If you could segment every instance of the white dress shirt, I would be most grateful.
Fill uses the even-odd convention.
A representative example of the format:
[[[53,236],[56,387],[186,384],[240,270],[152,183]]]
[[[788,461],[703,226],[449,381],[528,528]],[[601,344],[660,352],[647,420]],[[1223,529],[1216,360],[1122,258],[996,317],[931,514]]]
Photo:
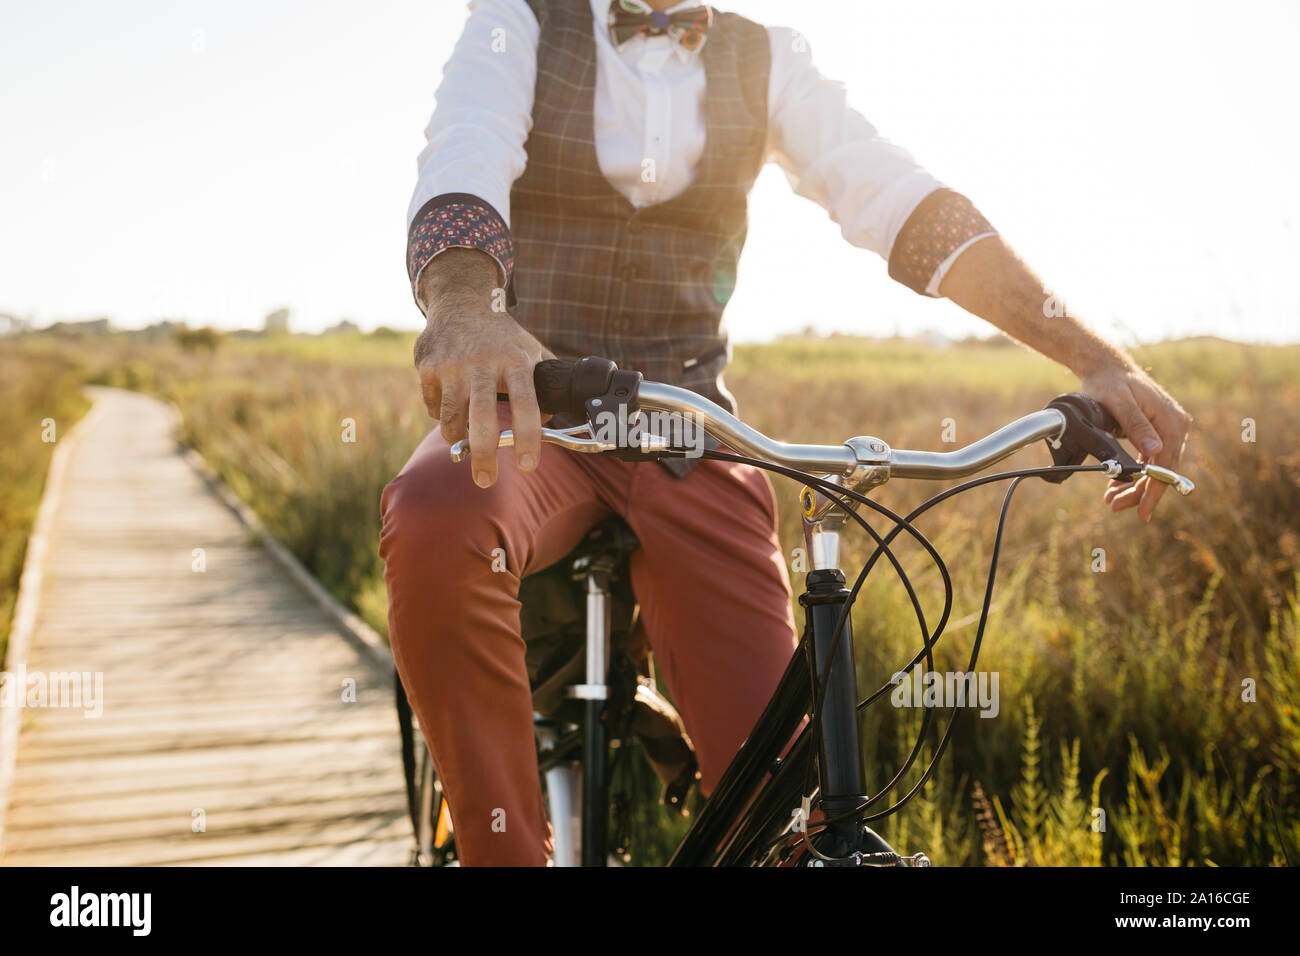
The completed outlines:
[[[805,38],[790,28],[768,27],[772,55],[768,99],[768,160],[781,165],[795,192],[825,207],[847,241],[887,258],[899,231],[919,202],[942,185],[903,149],[883,138],[861,114],[848,105],[843,84],[824,77],[814,65]],[[470,16],[446,66],[419,160],[419,176],[408,211],[407,226],[427,201],[445,193],[471,193],[491,204],[510,225],[510,189],[525,167],[534,96],[539,24],[524,0],[470,0]],[[699,55],[667,36],[635,37],[616,48],[607,29],[610,0],[591,0],[597,59],[594,129],[599,168],[612,185],[638,207],[667,201],[688,188],[705,145],[705,71]],[[928,290],[932,296],[960,248],[937,270]],[[696,6],[699,0],[685,0],[669,12]]]

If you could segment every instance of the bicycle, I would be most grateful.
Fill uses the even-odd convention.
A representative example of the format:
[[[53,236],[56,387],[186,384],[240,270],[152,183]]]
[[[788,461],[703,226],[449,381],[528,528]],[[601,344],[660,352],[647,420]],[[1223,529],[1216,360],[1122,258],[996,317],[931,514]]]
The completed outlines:
[[[799,497],[809,570],[799,602],[804,609],[804,630],[797,649],[761,716],[671,857],[668,865],[929,866],[925,853],[901,854],[868,826],[902,809],[923,788],[945,751],[961,708],[956,706],[923,774],[907,793],[887,801],[915,764],[934,714],[925,707],[916,744],[898,772],[875,794],[867,793],[857,716],[923,663],[932,672],[934,649],[948,621],[953,599],[952,581],[938,551],[912,523],[929,509],[967,489],[1010,480],[999,517],[984,598],[966,674],[973,676],[988,617],[1007,513],[1016,488],[1029,476],[1058,484],[1076,472],[1097,472],[1123,482],[1145,476],[1189,495],[1195,487],[1186,477],[1154,464],[1136,462],[1121,445],[1119,425],[1096,401],[1077,392],[1065,395],[959,450],[938,452],[897,449],[872,436],[854,437],[837,446],[781,443],[763,435],[706,398],[681,388],[647,380],[606,360],[588,356],[575,362],[549,360],[534,370],[538,403],[544,413],[569,416],[580,424],[542,429],[543,440],[578,453],[605,454],[638,461],[694,454],[710,459],[747,463],[803,482]],[[546,790],[557,847],[555,864],[605,865],[607,848],[608,714],[622,704],[611,695],[610,618],[608,611],[616,563],[604,563],[600,574],[578,574],[587,595],[582,681],[567,685],[568,699],[581,702],[581,715],[561,728],[539,718],[539,759],[547,771]],[[870,571],[883,556],[903,582],[919,625],[922,647],[893,679],[860,699],[850,611]],[[1053,465],[985,475],[948,488],[901,516],[865,494],[890,479],[966,479],[1041,439],[1050,447]],[[934,628],[928,628],[918,597],[890,545],[903,532],[916,540],[938,568],[945,590],[944,610]],[[407,774],[417,835],[432,833],[433,839],[416,847],[419,862],[432,863],[454,842],[444,801],[435,807]],[[839,565],[839,535],[851,520],[866,532],[876,545],[850,588]],[[675,416],[720,444],[702,449],[645,427],[648,415]],[[864,506],[894,524],[882,535],[859,512]],[[466,440],[452,445],[452,460],[462,461],[471,453]],[[514,435],[505,430],[498,447],[511,447]],[[436,794],[437,781],[427,777],[427,794]]]

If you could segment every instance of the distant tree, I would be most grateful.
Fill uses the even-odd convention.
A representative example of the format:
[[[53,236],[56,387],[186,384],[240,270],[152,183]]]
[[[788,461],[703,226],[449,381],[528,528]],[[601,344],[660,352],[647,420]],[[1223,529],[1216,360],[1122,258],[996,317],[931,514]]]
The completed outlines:
[[[381,325],[368,334],[371,338],[382,339],[394,339],[403,336],[401,332],[390,327]]]
[[[349,319],[344,318],[324,331],[323,335],[337,335],[356,334],[360,332],[359,326]]]
[[[274,335],[287,334],[289,330],[289,310],[285,308],[279,308],[266,315],[264,322],[264,333],[268,335]]]
[[[105,318],[74,321],[57,321],[46,327],[43,332],[57,336],[78,338],[109,335],[112,331],[109,320]]]
[[[203,348],[210,353],[215,351],[220,343],[220,333],[208,326],[197,329],[189,329],[182,326],[173,332],[174,339],[184,350],[193,352]]]
[[[131,330],[125,334],[130,338],[143,339],[147,341],[161,341],[169,339],[175,340],[177,331],[186,328],[186,323],[180,320],[172,319],[160,319],[141,329]]]

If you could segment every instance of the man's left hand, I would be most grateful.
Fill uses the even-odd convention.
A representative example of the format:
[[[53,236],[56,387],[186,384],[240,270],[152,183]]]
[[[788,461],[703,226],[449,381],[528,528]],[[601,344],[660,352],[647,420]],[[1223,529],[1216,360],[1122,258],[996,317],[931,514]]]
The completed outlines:
[[[1139,460],[1176,470],[1182,455],[1192,420],[1190,415],[1144,371],[1131,363],[1115,363],[1081,377],[1082,391],[1096,399],[1115,416],[1127,437],[1139,451]],[[1139,520],[1148,523],[1166,486],[1143,476],[1132,482],[1111,481],[1103,497],[1115,513],[1137,506]]]

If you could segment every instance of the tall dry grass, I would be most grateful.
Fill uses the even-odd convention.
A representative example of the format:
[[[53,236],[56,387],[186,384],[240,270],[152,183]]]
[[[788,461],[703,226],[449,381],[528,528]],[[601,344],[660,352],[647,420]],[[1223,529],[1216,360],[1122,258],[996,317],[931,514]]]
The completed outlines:
[[[54,352],[33,354],[10,343],[0,342],[0,407],[8,424],[0,449],[0,664],[4,661],[11,619],[29,538],[43,491],[50,458],[57,442],[76,422],[89,405],[80,391],[80,367],[69,356]]]
[[[1173,864],[1295,862],[1299,838],[1296,778],[1300,749],[1293,709],[1300,700],[1300,667],[1297,663],[1297,528],[1300,524],[1300,386],[1293,375],[1300,349],[1253,348],[1206,340],[1145,349],[1139,357],[1187,406],[1198,422],[1185,460],[1199,487],[1190,499],[1167,494],[1156,523],[1146,527],[1100,507],[1101,481],[1083,474],[1058,487],[1032,479],[1017,490],[979,668],[1000,672],[1003,714],[997,720],[965,719],[922,804],[881,827],[900,844],[935,847],[948,862]],[[938,354],[905,345],[894,349],[849,342],[811,342],[740,352],[732,380],[748,420],[774,434],[811,433],[825,441],[866,429],[901,447],[940,448],[941,420],[953,419],[959,443],[970,440],[1076,385],[1051,365],[1014,347],[975,344]],[[960,595],[955,621],[935,660],[940,670],[965,670],[1002,489],[973,491],[919,520],[949,562]],[[855,617],[864,675],[881,684],[920,645],[903,590],[882,574],[860,602]],[[909,750],[916,715],[885,707],[865,717],[874,780],[887,779]],[[882,489],[877,499],[903,512],[933,490],[899,485]],[[981,828],[973,795],[977,783],[995,811]],[[789,507],[782,516],[782,540],[797,541],[798,515]],[[1006,467],[1045,463],[1041,447],[1016,455]],[[909,566],[933,586],[938,580],[913,547]],[[1092,831],[1093,808],[1106,811],[1106,832]],[[1254,420],[1255,442],[1243,441],[1243,418]],[[1243,701],[1243,681],[1254,681],[1256,702]],[[1092,571],[1097,548],[1105,553],[1105,573]],[[860,562],[866,551],[850,548],[846,564]],[[926,617],[937,618],[940,603],[931,601]],[[990,858],[988,843],[1008,849]]]
[[[1009,520],[991,615],[978,668],[1000,674],[1001,712],[995,720],[964,714],[938,771],[906,811],[877,825],[900,849],[923,849],[942,864],[1291,864],[1300,852],[1300,658],[1297,636],[1297,533],[1300,522],[1300,388],[1294,374],[1300,349],[1256,347],[1206,340],[1151,346],[1138,356],[1186,405],[1197,421],[1184,466],[1199,486],[1190,499],[1168,494],[1150,527],[1104,509],[1097,476],[1079,475],[1060,487],[1030,479],[1019,489]],[[358,337],[223,343],[214,353],[118,344],[82,361],[89,377],[167,395],[183,409],[185,440],[193,444],[331,590],[383,632],[386,608],[376,549],[379,492],[428,428],[409,361],[410,338]],[[966,344],[940,351],[904,343],[840,339],[739,348],[729,379],[749,423],[783,439],[836,442],[865,431],[900,447],[939,448],[945,418],[963,444],[1077,386],[1052,364],[1010,345]],[[918,523],[946,557],[958,592],[952,625],[935,653],[939,670],[964,670],[988,565],[1001,490],[986,487],[941,506]],[[920,638],[903,591],[881,565],[854,612],[862,682],[877,687],[915,652]],[[911,747],[920,714],[881,703],[862,718],[871,781],[888,780]],[[635,860],[660,862],[680,828],[664,823],[652,810],[639,813]],[[934,621],[939,611],[938,576],[918,549],[903,542],[897,548]],[[789,550],[801,544],[794,487],[778,478],[781,538]],[[879,490],[878,500],[902,512],[939,488],[897,481]],[[1047,462],[1039,447],[1008,460],[1007,467]],[[867,549],[856,541],[845,550],[846,567],[860,563]],[[924,754],[899,792],[909,789],[928,759]],[[355,422],[355,443],[342,441],[345,418]],[[1243,441],[1243,419],[1253,419],[1256,441]],[[1093,571],[1099,548],[1105,555],[1105,572]]]

